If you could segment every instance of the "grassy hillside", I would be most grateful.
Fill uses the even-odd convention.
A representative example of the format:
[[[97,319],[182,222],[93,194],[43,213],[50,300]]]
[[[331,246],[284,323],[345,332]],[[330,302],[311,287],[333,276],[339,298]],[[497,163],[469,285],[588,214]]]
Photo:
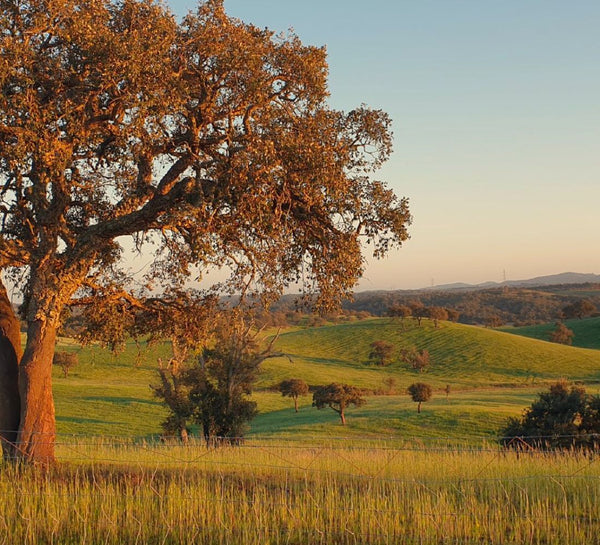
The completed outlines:
[[[442,391],[435,391],[432,400],[424,404],[420,415],[416,412],[416,404],[405,393],[387,396],[369,396],[366,406],[347,409],[348,424],[343,428],[336,413],[328,409],[317,410],[311,406],[310,397],[305,397],[297,415],[289,399],[278,401],[275,394],[258,393],[256,398],[265,411],[253,422],[250,435],[285,437],[302,436],[306,437],[367,439],[372,438],[397,438],[410,441],[416,440],[428,444],[480,444],[484,440],[493,440],[508,417],[519,415],[524,407],[528,406],[540,389],[535,387],[508,389],[504,388],[464,391],[449,395],[448,400]]]
[[[328,437],[332,435],[359,436],[445,437],[475,440],[495,435],[507,416],[519,414],[533,399],[544,383],[563,377],[589,383],[600,382],[600,351],[569,347],[476,327],[445,323],[437,330],[428,320],[420,327],[385,318],[310,329],[290,330],[280,336],[275,347],[289,356],[265,361],[255,394],[260,414],[252,423],[251,434]],[[54,370],[54,386],[58,431],[65,434],[143,436],[158,433],[166,410],[153,396],[149,385],[156,382],[156,359],[169,356],[167,346],[137,347],[132,343],[117,357],[98,347],[81,348],[69,341],[63,341],[58,349],[79,352],[79,363],[65,379],[57,366]],[[394,378],[394,395],[369,396],[367,406],[348,410],[348,427],[341,427],[337,414],[328,409],[318,410],[310,406],[310,396],[301,399],[301,411],[295,415],[291,401],[268,389],[278,382],[289,377],[301,377],[313,386],[335,381],[349,383],[374,391],[386,389],[383,379]],[[390,341],[399,349],[411,345],[430,351],[432,364],[428,372],[420,374],[398,360],[386,367],[366,365],[371,342],[376,340]],[[409,384],[416,381],[429,382],[435,389],[433,400],[424,404],[422,415],[417,415],[415,406],[404,392]],[[443,391],[450,384],[451,391],[448,401]],[[597,385],[588,389],[596,394]]]
[[[566,320],[565,325],[574,332],[573,342],[573,346],[577,347],[595,349],[600,349],[600,317],[593,318]],[[555,323],[544,324],[524,327],[519,327],[503,328],[500,330],[510,333],[526,337],[538,339],[547,341],[551,332],[555,329]]]
[[[109,351],[96,346],[82,348],[71,341],[62,339],[56,349],[79,353],[79,363],[71,369],[68,377],[64,378],[61,369],[55,365],[53,371],[53,389],[55,398],[57,429],[59,433],[122,436],[149,435],[160,431],[160,422],[164,417],[165,411],[161,403],[153,397],[150,384],[157,383],[157,357],[168,357],[168,348],[164,346],[142,347],[138,348],[134,343],[128,343],[124,351],[117,355],[112,355]]]
[[[416,380],[425,380],[438,389],[449,383],[455,389],[503,385],[526,385],[534,380],[548,381],[563,377],[581,381],[600,381],[600,352],[564,346],[479,327],[445,322],[436,328],[426,319],[419,328],[410,319],[405,326],[398,320],[383,318],[325,327],[294,331],[281,335],[276,347],[291,358],[292,362],[285,358],[269,360],[265,363],[260,385],[265,386],[290,376],[297,376],[312,384],[321,384],[336,380],[371,389],[381,388],[383,379],[392,375],[404,388]],[[386,340],[399,348],[412,346],[430,351],[432,364],[428,372],[420,374],[399,360],[387,367],[367,366],[370,344],[377,340]]]

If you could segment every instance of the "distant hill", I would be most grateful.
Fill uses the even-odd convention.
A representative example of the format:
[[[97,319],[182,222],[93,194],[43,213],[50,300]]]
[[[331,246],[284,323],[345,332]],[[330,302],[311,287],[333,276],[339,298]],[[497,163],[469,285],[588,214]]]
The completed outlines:
[[[564,307],[578,300],[588,299],[600,313],[600,276],[566,273],[561,275],[556,275],[521,281],[522,285],[500,284],[460,287],[455,284],[445,288],[441,286],[431,289],[407,291],[377,291],[356,293],[353,301],[344,302],[344,309],[351,312],[368,312],[376,316],[385,316],[393,305],[409,305],[417,301],[427,307],[438,306],[458,310],[460,323],[495,326],[509,324],[522,326],[556,321],[560,316]],[[596,278],[597,282],[569,283],[567,281],[578,280],[582,281]]]
[[[594,304],[600,314],[600,275],[568,272],[559,274],[501,283],[489,282],[477,285],[462,283],[456,283],[415,290],[377,290],[356,292],[353,299],[342,302],[345,313],[359,315],[386,316],[393,305],[407,305],[418,302],[428,307],[437,306],[453,309],[460,313],[459,322],[467,324],[488,325],[494,327],[504,324],[519,326],[547,323],[559,319],[564,307],[584,298]],[[298,305],[299,295],[287,294],[271,307],[273,314],[285,315],[285,319],[280,323],[299,323],[294,316],[295,311],[309,312],[309,308]],[[303,323],[303,325],[316,325],[316,323]],[[270,325],[282,325],[277,322]]]
[[[514,287],[534,287],[569,284],[573,284],[600,283],[600,275],[589,273],[564,272],[559,274],[535,277],[535,278],[520,280],[511,280],[503,282],[486,282],[478,284],[456,283],[435,286],[427,288],[423,288],[423,290],[446,290],[444,291],[459,289],[486,289],[505,286]]]

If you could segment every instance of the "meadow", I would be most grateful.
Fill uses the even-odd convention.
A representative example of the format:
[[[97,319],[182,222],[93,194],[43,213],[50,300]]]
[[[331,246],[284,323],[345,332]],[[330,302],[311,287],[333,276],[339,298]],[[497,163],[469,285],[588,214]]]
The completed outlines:
[[[159,440],[160,422],[166,412],[148,385],[156,382],[156,358],[168,358],[169,347],[128,344],[123,353],[115,356],[97,346],[82,347],[63,338],[58,349],[78,352],[80,362],[65,379],[56,367],[54,378],[58,433],[57,448],[58,465],[48,470],[4,467],[0,474],[0,543],[247,543],[251,544],[352,543],[499,543],[590,543],[597,539],[600,468],[595,454],[503,451],[497,444],[498,432],[508,416],[518,416],[549,383],[562,377],[585,384],[589,393],[600,392],[600,351],[558,345],[500,331],[448,323],[436,328],[427,320],[421,327],[385,318],[281,332],[276,348],[287,356],[265,361],[254,396],[260,409],[241,446],[209,448],[196,439],[188,446]],[[275,382],[297,376],[314,385],[343,380],[369,391],[366,406],[347,410],[348,425],[342,426],[333,410],[312,408],[310,396],[301,398],[299,413],[294,412],[292,401],[272,389]],[[426,373],[418,373],[399,360],[384,368],[367,364],[370,342],[385,339],[399,347],[412,345],[430,350],[433,365]],[[420,415],[404,389],[415,380],[434,385],[434,398],[425,404]]]
[[[574,334],[572,341],[572,346],[584,348],[600,349],[600,317],[581,319],[564,320],[566,327],[572,330]],[[530,326],[501,328],[501,330],[509,333],[542,340],[548,340],[551,333],[556,327],[554,323],[549,323]]]
[[[413,443],[325,441],[283,441],[249,440],[243,446],[208,449],[200,444],[185,447],[158,443],[63,439],[58,448],[64,463],[44,473],[28,468],[15,475],[13,468],[0,472],[0,542],[29,544],[48,543],[72,544],[129,543],[300,544],[306,543],[373,544],[519,543],[578,544],[594,543],[597,538],[600,466],[595,459],[572,453],[557,454],[500,452],[494,445],[470,449],[423,448]]]
[[[259,411],[248,432],[250,436],[278,436],[287,437],[344,435],[453,437],[460,441],[493,439],[507,417],[519,415],[547,384],[562,378],[584,383],[590,393],[600,393],[600,351],[559,345],[495,330],[446,322],[436,328],[427,320],[418,328],[413,322],[380,318],[314,328],[282,330],[275,348],[286,356],[265,360],[254,395]],[[169,346],[128,343],[122,353],[115,355],[97,346],[82,347],[64,338],[57,349],[78,352],[80,362],[65,379],[57,366],[53,371],[58,433],[95,436],[150,437],[159,434],[166,409],[153,395],[150,385],[157,383],[157,358],[169,359]],[[312,386],[344,381],[371,392],[364,407],[348,410],[348,426],[342,427],[334,411],[311,408],[311,396],[300,398],[300,413],[294,414],[292,401],[272,389],[281,379],[300,377]],[[400,348],[412,345],[430,351],[432,364],[425,374],[417,372],[399,360],[384,368],[367,364],[370,345],[374,340],[385,340]],[[407,386],[416,381],[428,382],[434,389],[433,400],[424,404],[422,415],[416,415],[415,405],[405,393]],[[450,385],[450,396],[443,392]]]

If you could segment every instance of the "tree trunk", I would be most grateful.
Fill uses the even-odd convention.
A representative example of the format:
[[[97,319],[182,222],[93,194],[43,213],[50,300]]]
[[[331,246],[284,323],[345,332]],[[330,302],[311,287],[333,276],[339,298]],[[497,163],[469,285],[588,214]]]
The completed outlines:
[[[419,414],[421,411],[421,406],[422,402],[419,401],[418,403],[418,407],[417,410]]]
[[[16,444],[20,415],[20,402],[18,384],[18,365],[22,354],[19,321],[15,314],[5,288],[0,280],[0,445],[4,459],[14,459],[16,454]]]
[[[346,421],[344,412],[342,409],[339,413],[341,419],[342,425],[346,425]]]
[[[54,463],[55,421],[55,412],[52,391],[52,362],[54,353],[56,336],[56,325],[53,321],[36,319],[29,323],[26,348],[19,369],[19,389],[21,401],[21,415],[18,439],[19,447],[18,457],[24,461],[45,464]]]
[[[294,398],[294,402],[295,412],[298,413],[298,398],[296,395]]]

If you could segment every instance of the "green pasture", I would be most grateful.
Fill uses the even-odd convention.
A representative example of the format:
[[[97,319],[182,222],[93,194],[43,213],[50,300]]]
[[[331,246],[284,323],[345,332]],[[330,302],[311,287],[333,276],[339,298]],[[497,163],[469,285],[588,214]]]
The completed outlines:
[[[600,317],[593,318],[565,320],[565,325],[574,332],[572,346],[581,348],[600,349]],[[548,341],[550,335],[556,326],[555,322],[537,325],[520,327],[507,327],[500,329],[503,331],[526,337]]]
[[[287,330],[281,333],[274,348],[287,356],[265,360],[254,396],[260,413],[249,428],[249,436],[320,437],[335,435],[351,437],[415,437],[471,443],[495,437],[507,416],[519,415],[548,383],[562,377],[586,383],[590,393],[599,392],[600,372],[600,351],[563,346],[500,331],[445,322],[436,328],[426,319],[420,328],[411,320],[403,321],[382,318],[316,328]],[[146,437],[160,433],[160,423],[166,413],[161,403],[153,397],[150,385],[157,382],[157,358],[169,358],[169,346],[128,343],[122,353],[114,355],[98,346],[80,347],[71,340],[62,339],[57,349],[79,352],[79,362],[65,379],[59,367],[54,368],[54,389],[58,433],[69,435],[103,435],[125,437]],[[301,377],[312,386],[344,381],[369,391],[367,405],[347,410],[348,426],[341,426],[338,415],[333,410],[312,408],[310,395],[300,399],[300,413],[294,413],[292,400],[283,397],[271,388],[283,378]],[[400,348],[412,345],[430,351],[432,363],[428,372],[418,373],[398,359],[385,368],[367,364],[370,345],[374,340],[385,340]],[[407,386],[416,381],[429,382],[435,390],[432,400],[424,404],[422,414],[417,414],[415,405],[405,393]],[[444,391],[447,384],[451,387],[448,400]],[[394,379],[391,390],[386,379]]]
[[[324,439],[334,437],[358,440],[385,438],[423,442],[425,444],[479,444],[483,441],[494,441],[508,416],[518,416],[524,407],[530,404],[540,389],[528,387],[520,389],[497,389],[462,391],[446,398],[444,391],[436,391],[431,401],[424,403],[420,415],[416,410],[416,404],[405,394],[369,396],[367,404],[359,408],[348,408],[347,413],[347,426],[342,426],[338,416],[334,411],[327,409],[318,410],[311,406],[310,397],[306,397],[300,406],[299,412],[295,413],[289,399],[275,400],[276,393],[259,393],[255,395],[259,405],[266,409],[253,421],[249,436],[291,438],[295,437],[318,438]]]
[[[477,388],[496,385],[515,386],[525,385],[535,381],[547,381],[561,378],[589,382],[600,380],[600,352],[564,346],[521,337],[486,328],[444,322],[437,328],[427,319],[419,328],[413,320],[379,318],[338,325],[292,331],[281,335],[276,347],[288,357],[269,360],[265,362],[260,384],[265,387],[290,376],[297,376],[312,385],[341,381],[374,390],[381,388],[383,379],[390,376],[396,378],[402,388],[417,380],[426,381],[436,388],[442,388],[449,383],[454,389]],[[430,352],[432,364],[427,373],[419,374],[399,360],[384,368],[367,364],[371,343],[377,340],[385,340],[395,345],[399,351],[403,347],[415,346],[420,350],[426,349]]]

